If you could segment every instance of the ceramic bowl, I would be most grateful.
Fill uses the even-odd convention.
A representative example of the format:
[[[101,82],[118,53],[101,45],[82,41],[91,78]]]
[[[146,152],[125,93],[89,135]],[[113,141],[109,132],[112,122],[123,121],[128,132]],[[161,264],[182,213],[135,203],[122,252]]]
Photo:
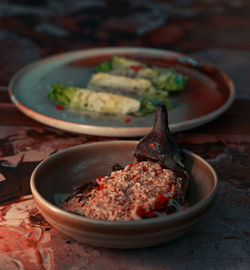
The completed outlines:
[[[110,221],[94,220],[64,211],[57,206],[63,200],[76,188],[96,177],[110,174],[113,165],[117,163],[121,165],[126,165],[134,161],[133,152],[139,141],[107,141],[86,144],[70,148],[64,151],[55,154],[40,163],[34,171],[31,177],[31,189],[33,196],[38,208],[46,220],[59,231],[75,239],[84,243],[96,246],[112,248],[135,248],[152,246],[164,243],[179,237],[187,232],[197,223],[201,220],[212,205],[215,199],[218,181],[215,171],[204,159],[193,153],[185,150],[185,153],[192,176],[187,196],[187,200],[189,207],[185,210],[169,215],[148,219],[133,221]]]

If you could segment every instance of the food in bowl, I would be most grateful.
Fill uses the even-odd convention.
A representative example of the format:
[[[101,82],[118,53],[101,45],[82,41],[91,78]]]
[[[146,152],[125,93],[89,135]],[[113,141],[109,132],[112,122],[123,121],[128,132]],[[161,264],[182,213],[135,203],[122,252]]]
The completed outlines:
[[[101,176],[91,182],[82,186],[73,192],[60,206],[64,210],[94,219],[118,221],[119,220],[135,220],[147,218],[151,218],[172,213],[180,210],[185,204],[185,199],[189,181],[189,174],[186,168],[183,152],[168,129],[167,109],[163,103],[159,103],[156,107],[155,122],[152,131],[139,142],[134,152],[136,160],[123,168],[118,163],[114,166],[113,171],[110,176]]]
[[[162,102],[170,109],[172,106],[168,98],[170,93],[184,90],[186,82],[188,78],[184,75],[177,72],[173,69],[169,69],[157,67],[152,67],[133,59],[125,58],[118,56],[114,56],[111,62],[104,62],[97,66],[85,88],[65,85],[58,83],[54,83],[51,87],[49,94],[49,99],[61,106],[65,108],[108,114],[131,114],[140,116],[154,112],[157,103]]]
[[[61,209],[94,219],[109,220],[113,221],[124,220],[139,220],[145,218],[150,218],[180,210],[185,201],[184,196],[187,186],[187,174],[178,174],[170,169],[165,169],[158,163],[150,161],[142,161],[129,164],[124,168],[119,170],[113,171],[110,176],[99,177],[93,181],[91,185],[85,185],[79,189],[62,204]]]

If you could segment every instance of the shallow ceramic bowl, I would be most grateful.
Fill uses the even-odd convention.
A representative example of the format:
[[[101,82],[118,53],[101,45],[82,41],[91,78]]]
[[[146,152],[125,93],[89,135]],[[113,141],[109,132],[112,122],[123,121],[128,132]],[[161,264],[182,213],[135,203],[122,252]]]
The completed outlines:
[[[57,229],[63,233],[76,239],[77,240],[90,245],[113,248],[136,248],[156,245],[167,242],[184,234],[190,230],[195,224],[201,220],[212,205],[215,198],[217,187],[217,178],[216,174],[210,165],[200,157],[186,150],[185,153],[192,176],[187,196],[189,207],[185,210],[169,215],[136,221],[108,221],[94,220],[64,211],[57,206],[70,193],[85,182],[88,182],[97,177],[110,174],[113,165],[117,163],[121,165],[125,165],[130,163],[134,160],[133,153],[138,141],[108,141],[86,144],[70,148],[64,151],[51,156],[39,164],[34,171],[31,177],[31,188],[33,196],[38,208],[48,222]]]

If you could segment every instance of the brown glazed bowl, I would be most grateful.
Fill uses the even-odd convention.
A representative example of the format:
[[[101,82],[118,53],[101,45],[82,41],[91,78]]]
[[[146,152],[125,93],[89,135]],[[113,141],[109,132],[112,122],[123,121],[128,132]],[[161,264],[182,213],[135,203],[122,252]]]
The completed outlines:
[[[46,220],[59,231],[75,239],[84,243],[96,246],[112,248],[136,248],[152,246],[167,242],[176,238],[186,233],[197,223],[201,220],[212,205],[215,199],[218,181],[215,171],[207,162],[197,155],[185,150],[185,153],[192,176],[187,196],[188,208],[173,214],[159,217],[133,221],[110,221],[94,220],[64,211],[57,206],[61,202],[77,187],[97,177],[110,174],[113,165],[117,163],[121,165],[126,165],[130,163],[134,160],[133,153],[138,141],[107,141],[86,144],[70,148],[64,151],[55,154],[40,163],[34,171],[31,177],[31,189],[33,196],[38,208]]]

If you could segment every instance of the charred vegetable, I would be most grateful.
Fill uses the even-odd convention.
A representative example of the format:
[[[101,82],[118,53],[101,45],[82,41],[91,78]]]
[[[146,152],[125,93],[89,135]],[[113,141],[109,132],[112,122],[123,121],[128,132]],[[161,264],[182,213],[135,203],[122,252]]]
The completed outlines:
[[[177,143],[175,139],[171,133],[168,126],[168,116],[166,108],[163,103],[159,103],[156,107],[155,120],[153,128],[150,133],[141,140],[137,146],[134,153],[135,156],[138,161],[144,161],[149,160],[155,162],[159,162],[163,168],[171,169],[171,170],[184,172],[185,168],[184,161],[184,156],[182,150]]]
[[[136,147],[135,152],[136,161],[124,167],[118,164],[113,165],[113,171],[110,175],[96,178],[91,184],[85,184],[59,206],[63,209],[90,218],[113,221],[128,220],[138,220],[148,218],[152,218],[176,212],[186,207],[186,194],[189,182],[189,174],[185,168],[184,163],[184,155],[168,128],[168,120],[166,107],[162,102],[156,105],[156,113],[154,126],[150,134],[143,138]]]

